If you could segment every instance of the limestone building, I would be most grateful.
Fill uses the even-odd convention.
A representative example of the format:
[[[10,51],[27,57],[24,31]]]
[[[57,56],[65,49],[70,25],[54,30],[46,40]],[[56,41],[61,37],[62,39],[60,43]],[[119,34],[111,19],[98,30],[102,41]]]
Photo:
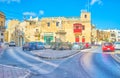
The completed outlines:
[[[22,43],[21,45],[25,42],[41,41],[46,43],[49,44],[51,42],[59,41],[66,42],[89,42],[91,43],[92,26],[91,25],[91,16],[90,12],[85,11],[81,11],[81,12],[80,16],[76,17],[44,17],[40,19],[36,18],[30,18],[29,20],[25,20],[22,22],[18,22],[14,23],[16,22],[12,22],[16,20],[11,20],[11,21],[8,25],[9,28],[10,26],[10,28],[7,29],[9,34],[11,32],[11,26],[13,30],[13,32],[17,32],[18,34],[18,32],[14,30],[18,30],[22,32],[23,34],[21,35],[22,39],[21,40],[20,37],[16,37],[17,35],[14,37],[13,35],[9,35],[8,41],[9,41],[13,38],[12,37],[15,39],[15,38],[19,38],[19,39],[14,40],[16,41],[17,44],[18,42]],[[16,28],[13,27],[15,26]],[[19,33],[20,35],[20,32]]]

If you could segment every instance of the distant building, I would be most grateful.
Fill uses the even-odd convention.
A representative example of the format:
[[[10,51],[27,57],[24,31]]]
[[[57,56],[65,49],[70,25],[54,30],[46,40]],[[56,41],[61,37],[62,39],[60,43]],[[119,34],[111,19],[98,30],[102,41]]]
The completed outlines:
[[[8,22],[8,26],[5,32],[5,38],[6,42],[15,41],[16,43],[16,35],[18,34],[15,33],[17,26],[18,28],[19,22],[18,20],[12,20]]]
[[[3,12],[0,12],[0,41],[3,42],[4,42],[4,38],[5,26],[5,16]]]
[[[117,30],[116,35],[116,41],[119,41],[120,43],[120,30]]]
[[[97,32],[97,38],[98,42],[105,42],[103,41],[108,42],[110,41],[110,37],[111,37],[110,31],[106,30],[102,30],[98,29]]]
[[[103,41],[107,41],[111,42],[120,41],[120,30],[114,29],[109,29],[107,30],[99,30],[99,39]]]
[[[115,42],[113,41],[120,41],[120,30],[114,29],[109,31],[111,32],[111,37],[111,39],[110,37],[111,41]]]

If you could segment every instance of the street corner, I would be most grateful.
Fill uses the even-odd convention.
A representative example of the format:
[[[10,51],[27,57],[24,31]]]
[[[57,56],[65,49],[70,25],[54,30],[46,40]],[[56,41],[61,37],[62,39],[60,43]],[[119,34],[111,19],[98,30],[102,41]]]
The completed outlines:
[[[29,70],[21,68],[11,66],[5,65],[0,64],[0,78],[9,78],[7,77],[12,78],[29,78],[31,76],[31,72]],[[16,75],[16,73],[17,73],[17,74]]]

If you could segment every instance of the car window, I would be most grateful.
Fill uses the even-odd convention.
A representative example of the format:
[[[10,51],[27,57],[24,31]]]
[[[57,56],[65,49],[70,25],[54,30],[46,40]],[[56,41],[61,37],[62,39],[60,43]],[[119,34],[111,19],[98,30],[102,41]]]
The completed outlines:
[[[40,45],[44,45],[43,44],[42,42],[40,42],[36,44]]]
[[[105,46],[112,46],[114,44],[110,43],[104,43]]]
[[[12,43],[16,43],[13,41],[9,42]]]
[[[120,43],[114,43],[116,44],[120,44]]]

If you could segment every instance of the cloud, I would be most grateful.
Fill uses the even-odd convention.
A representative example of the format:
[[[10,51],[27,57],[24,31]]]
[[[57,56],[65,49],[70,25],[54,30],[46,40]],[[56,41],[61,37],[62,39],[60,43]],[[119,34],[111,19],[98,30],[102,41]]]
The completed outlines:
[[[4,2],[8,3],[15,2],[20,3],[21,0],[0,0],[0,2]]]
[[[38,15],[37,14],[33,12],[24,12],[23,15],[34,16]]]
[[[90,5],[95,5],[93,4],[98,3],[99,5],[103,3],[102,2],[101,0],[91,0]]]
[[[40,10],[39,13],[40,15],[44,15],[44,11],[42,10]]]
[[[44,15],[44,11],[42,10],[40,10],[39,13],[31,12],[23,12],[23,15],[26,16],[31,16],[35,17],[41,15],[39,16]]]

